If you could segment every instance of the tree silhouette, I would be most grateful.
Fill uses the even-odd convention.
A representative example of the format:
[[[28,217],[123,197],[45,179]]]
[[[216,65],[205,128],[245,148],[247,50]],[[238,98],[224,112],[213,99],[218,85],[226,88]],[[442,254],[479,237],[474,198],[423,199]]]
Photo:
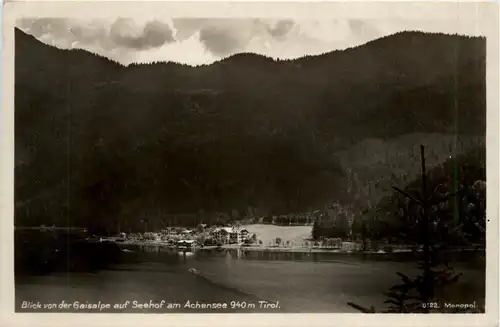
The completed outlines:
[[[312,239],[316,240],[319,239],[320,236],[323,236],[322,228],[320,223],[319,219],[315,219],[314,222],[312,229]]]
[[[406,204],[414,204],[422,210],[409,210],[405,212],[405,223],[413,223],[406,237],[410,237],[423,248],[421,259],[418,262],[421,272],[418,276],[411,278],[399,272],[395,273],[401,278],[402,283],[394,286],[385,294],[389,297],[386,303],[390,305],[386,312],[401,312],[425,313],[434,312],[440,309],[438,305],[434,306],[433,303],[440,303],[436,298],[436,290],[441,290],[457,282],[461,274],[456,274],[454,270],[449,264],[442,252],[455,243],[449,243],[457,234],[461,234],[464,226],[459,219],[453,224],[443,224],[444,218],[430,208],[434,207],[443,202],[450,202],[455,199],[463,199],[466,194],[470,193],[468,188],[461,184],[455,192],[443,196],[435,193],[429,193],[428,176],[426,169],[424,148],[422,144],[421,149],[421,165],[422,169],[421,180],[421,193],[411,194],[397,187],[393,188],[406,199]],[[366,308],[348,301],[349,305],[363,312],[375,312],[375,308]],[[479,213],[480,222],[483,218],[483,213]],[[475,189],[480,189],[478,182]],[[476,191],[476,196],[481,193]]]

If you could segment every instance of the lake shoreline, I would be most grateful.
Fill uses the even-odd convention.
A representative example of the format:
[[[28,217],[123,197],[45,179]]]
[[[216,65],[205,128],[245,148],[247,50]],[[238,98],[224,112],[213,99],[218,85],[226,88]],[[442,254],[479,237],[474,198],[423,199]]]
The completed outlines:
[[[348,250],[336,248],[283,247],[271,246],[244,246],[232,244],[230,245],[197,247],[191,250],[187,249],[179,248],[177,246],[158,242],[111,242],[121,247],[129,246],[148,247],[156,247],[169,248],[175,250],[192,252],[199,251],[224,250],[240,250],[244,252],[274,252],[297,253],[335,253],[350,254],[348,253],[357,254],[378,254],[419,253],[423,250],[414,250],[406,248],[395,249],[391,251],[378,250],[378,251],[371,250],[367,251],[359,250]],[[484,252],[486,249],[474,247],[468,247],[466,248],[454,248],[446,250],[445,252]]]

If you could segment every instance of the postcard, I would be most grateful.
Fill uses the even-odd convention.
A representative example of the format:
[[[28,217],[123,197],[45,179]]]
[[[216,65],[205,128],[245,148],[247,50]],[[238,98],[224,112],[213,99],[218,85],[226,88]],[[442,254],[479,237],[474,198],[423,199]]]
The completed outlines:
[[[11,326],[303,326],[498,326],[499,113],[498,102],[498,4],[494,2],[315,2],[11,1],[4,3],[1,193],[1,322]]]

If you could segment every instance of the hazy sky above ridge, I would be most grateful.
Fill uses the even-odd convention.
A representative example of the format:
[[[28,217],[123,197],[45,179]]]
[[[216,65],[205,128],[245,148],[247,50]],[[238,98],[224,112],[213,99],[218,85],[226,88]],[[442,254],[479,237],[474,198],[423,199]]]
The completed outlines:
[[[275,58],[291,59],[307,55],[314,55],[360,45],[369,41],[404,30],[415,30],[427,32],[456,33],[474,36],[481,35],[480,30],[473,20],[464,21],[386,20],[335,19],[329,20],[255,19],[210,19],[193,18],[152,20],[132,18],[90,19],[56,18],[23,18],[18,20],[16,26],[44,43],[65,49],[78,48],[84,49],[112,59],[126,65],[134,62],[143,63],[158,61],[171,61],[194,65],[207,64],[236,53],[251,52]]]

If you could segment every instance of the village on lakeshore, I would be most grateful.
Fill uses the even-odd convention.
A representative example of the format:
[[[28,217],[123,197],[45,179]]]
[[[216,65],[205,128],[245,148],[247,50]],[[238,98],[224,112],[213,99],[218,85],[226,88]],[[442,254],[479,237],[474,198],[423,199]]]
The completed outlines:
[[[174,248],[185,251],[192,251],[204,249],[242,249],[253,251],[320,252],[353,252],[386,253],[419,252],[422,248],[400,238],[393,237],[395,232],[379,221],[377,217],[364,213],[356,215],[340,205],[335,203],[309,212],[278,215],[260,215],[254,210],[248,209],[243,215],[235,210],[229,213],[211,215],[203,214],[187,214],[167,215],[161,219],[141,219],[136,225],[128,225],[126,220],[117,221],[113,230],[107,230],[97,235],[85,228],[47,226],[31,227],[16,227],[16,230],[34,229],[48,231],[85,235],[87,242],[110,243],[126,246],[132,245]],[[476,181],[471,189],[476,193],[484,192],[484,181]],[[460,246],[458,243],[453,250],[478,250],[476,245]],[[203,223],[204,219],[211,224]],[[472,204],[468,204],[469,210]]]
[[[362,242],[352,242],[348,239],[320,237],[314,240],[312,233],[314,222],[321,218],[323,210],[318,210],[301,214],[277,215],[257,215],[251,210],[240,217],[235,211],[226,214],[220,213],[214,216],[202,217],[198,215],[179,215],[168,217],[168,221],[178,222],[178,226],[166,226],[145,222],[135,230],[126,226],[117,226],[115,233],[110,233],[106,236],[96,235],[86,238],[93,242],[111,242],[121,245],[136,245],[170,247],[190,251],[203,249],[226,248],[244,248],[250,250],[309,251],[323,249],[352,251],[362,249]],[[203,218],[212,223],[210,224],[203,223]]]
[[[280,226],[253,225],[237,226],[209,227],[202,223],[196,230],[183,227],[169,227],[156,232],[134,233],[120,233],[116,236],[110,237],[90,237],[89,240],[104,242],[112,242],[120,244],[157,245],[174,247],[180,249],[191,250],[221,248],[245,248],[249,250],[267,249],[296,251],[305,250],[339,250],[352,251],[361,250],[362,246],[361,242],[343,241],[339,238],[333,239],[324,239],[316,241],[310,238],[311,226],[295,226],[288,228]],[[271,228],[264,232],[266,244],[255,230],[264,230],[266,226]],[[280,236],[270,239],[269,234],[273,232]],[[303,241],[297,240],[298,234],[303,234]],[[294,239],[286,239],[287,234]]]
[[[158,230],[138,232],[120,232],[113,236],[92,236],[87,239],[91,241],[108,242],[126,245],[134,244],[138,245],[170,247],[190,251],[205,249],[227,249],[242,248],[248,250],[262,250],[300,252],[334,251],[341,252],[353,252],[368,251],[381,253],[396,252],[407,252],[412,251],[410,246],[398,244],[391,244],[387,241],[377,242],[364,241],[348,232],[348,237],[326,237],[322,236],[314,238],[313,232],[314,222],[322,218],[318,210],[316,217],[312,215],[272,216],[230,221],[228,223],[210,225],[201,223],[194,227],[181,226],[158,228]]]

